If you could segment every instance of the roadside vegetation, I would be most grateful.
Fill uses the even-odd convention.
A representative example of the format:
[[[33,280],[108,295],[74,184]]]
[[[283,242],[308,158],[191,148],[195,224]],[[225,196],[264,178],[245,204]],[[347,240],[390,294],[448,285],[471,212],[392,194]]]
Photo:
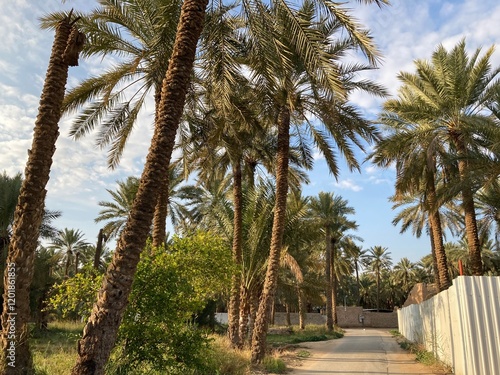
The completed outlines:
[[[291,327],[272,327],[273,333],[268,334],[269,350],[262,364],[257,366],[251,364],[251,354],[249,349],[237,350],[232,347],[224,329],[218,334],[210,333],[206,335],[207,344],[201,354],[206,366],[201,370],[193,370],[184,374],[215,375],[246,375],[267,373],[272,374],[281,374],[286,372],[288,361],[306,358],[311,354],[306,350],[302,350],[298,344],[309,341],[320,341],[341,338],[343,335],[341,331],[328,332],[324,326],[309,325],[305,330],[299,330],[297,326]],[[83,323],[70,321],[55,321],[48,324],[47,330],[41,331],[34,330],[30,341],[33,353],[36,375],[68,375],[76,357],[76,345],[84,325]],[[126,374],[140,374],[144,373],[160,375],[164,372],[153,370],[142,365],[133,369],[128,369]],[[109,367],[108,373],[119,373],[116,367]]]
[[[397,340],[401,348],[415,355],[415,360],[427,366],[429,366],[440,373],[445,374],[452,374],[452,370],[451,367],[440,361],[436,358],[434,354],[426,350],[423,344],[415,343],[408,340],[403,336],[396,330],[391,330],[390,332]]]

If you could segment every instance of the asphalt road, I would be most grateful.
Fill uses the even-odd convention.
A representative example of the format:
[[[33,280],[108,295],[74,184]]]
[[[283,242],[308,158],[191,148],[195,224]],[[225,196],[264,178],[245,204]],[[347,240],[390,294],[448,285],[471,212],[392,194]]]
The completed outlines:
[[[396,374],[400,375],[427,374],[443,374],[438,372],[433,372],[432,368],[415,362],[414,356],[401,349],[396,341],[387,330],[379,329],[346,329],[345,336],[341,339],[319,342],[305,343],[303,348],[312,354],[296,367],[292,367],[291,374],[296,375],[358,374]]]

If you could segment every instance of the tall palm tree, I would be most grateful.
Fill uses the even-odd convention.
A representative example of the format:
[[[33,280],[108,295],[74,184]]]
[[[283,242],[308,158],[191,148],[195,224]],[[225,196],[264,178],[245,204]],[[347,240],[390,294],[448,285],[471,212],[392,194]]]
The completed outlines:
[[[176,29],[180,13],[181,1],[145,0],[98,0],[99,6],[89,13],[77,13],[81,18],[81,27],[87,36],[88,42],[83,52],[85,56],[98,56],[103,58],[112,55],[118,58],[119,63],[103,73],[87,78],[69,91],[65,99],[63,110],[67,113],[78,112],[69,134],[77,140],[84,137],[98,127],[96,145],[102,148],[108,148],[108,164],[111,169],[117,167],[127,143],[137,124],[139,114],[145,111],[149,99],[154,98],[155,108],[155,121],[158,114],[161,96],[162,81],[166,73],[173,47]],[[153,232],[153,242],[158,245],[165,241],[166,210],[168,190],[168,175],[165,175],[158,203]],[[60,16],[57,12],[44,18],[44,24],[50,25]]]
[[[382,271],[390,267],[392,264],[390,253],[387,248],[380,246],[373,246],[368,251],[367,265],[371,271],[375,274],[376,282],[376,307],[378,311],[380,308],[380,297],[381,277]]]
[[[356,283],[356,292],[357,294],[356,303],[360,303],[360,283],[359,270],[360,266],[364,264],[366,256],[367,251],[362,249],[362,247],[357,245],[352,241],[350,241],[349,245],[345,247],[346,253],[351,260],[353,264],[355,273]]]
[[[173,49],[166,74],[162,83],[161,98],[157,113],[157,119],[154,133],[135,201],[126,225],[121,235],[97,299],[78,346],[78,362],[72,370],[72,374],[102,374],[117,337],[118,329],[126,307],[134,276],[141,252],[144,247],[152,220],[160,187],[164,181],[174,146],[177,130],[181,117],[191,76],[197,43],[203,27],[207,0],[185,0],[182,7]]]
[[[325,253],[325,273],[327,289],[326,296],[327,329],[332,330],[335,323],[335,314],[333,307],[336,303],[336,295],[333,284],[336,283],[337,276],[335,274],[335,270],[332,266],[332,263],[335,268],[335,258],[337,258],[337,253],[335,250],[340,243],[341,238],[347,233],[344,232],[358,228],[356,223],[348,219],[347,215],[354,214],[354,209],[347,204],[349,203],[340,196],[334,197],[333,193],[320,192],[317,197],[311,197],[309,206],[311,211],[311,217],[324,230],[326,248]]]
[[[274,116],[278,133],[276,167],[276,197],[272,238],[265,281],[252,339],[252,362],[260,362],[264,358],[268,320],[273,303],[276,289],[285,218],[288,186],[288,172],[291,125],[306,124],[310,137],[323,153],[332,173],[337,177],[338,171],[334,142],[353,170],[359,167],[351,148],[352,144],[362,149],[361,138],[369,142],[376,138],[376,129],[345,101],[346,96],[354,87],[377,94],[384,94],[383,90],[375,84],[356,83],[352,77],[359,71],[368,67],[343,67],[338,61],[346,51],[359,45],[374,64],[377,54],[375,48],[365,33],[356,25],[350,24],[355,28],[347,28],[349,39],[336,43],[330,42],[339,36],[338,31],[347,25],[337,17],[335,10],[343,12],[341,7],[335,6],[322,22],[315,23],[318,7],[312,2],[306,2],[299,11],[293,12],[278,3],[271,7],[269,13],[262,13],[263,26],[267,31],[266,35],[260,34],[251,39],[250,66],[259,84],[257,89],[263,89],[268,97],[268,109]],[[306,119],[306,113],[313,113],[322,123],[325,129],[319,129]],[[364,33],[363,41],[357,37]],[[333,141],[329,142],[328,135]]]
[[[35,124],[33,139],[25,171],[25,177],[20,192],[15,214],[7,260],[7,264],[13,267],[6,267],[4,281],[4,294],[2,318],[2,344],[3,358],[7,358],[9,347],[15,346],[15,367],[8,365],[8,361],[4,361],[4,373],[9,375],[33,372],[32,358],[29,349],[28,341],[29,301],[29,290],[33,275],[33,262],[39,234],[39,230],[42,219],[46,192],[45,188],[49,179],[50,170],[56,142],[59,132],[58,126],[68,73],[69,66],[78,65],[78,53],[85,38],[75,28],[71,13],[58,19],[54,41],[40,101],[39,111]],[[9,305],[8,299],[9,281],[9,273],[14,271],[16,275],[15,290],[15,306]],[[15,330],[15,340],[10,339],[11,322],[9,314],[14,307],[16,313]]]
[[[443,242],[443,230],[437,193],[438,178],[439,174],[438,162],[446,158],[443,146],[439,140],[429,129],[425,123],[413,123],[413,118],[406,117],[404,112],[407,98],[401,93],[399,102],[395,103],[389,100],[384,106],[384,111],[380,116],[381,121],[389,126],[391,133],[383,140],[379,141],[372,156],[373,161],[382,167],[387,167],[396,161],[397,174],[396,185],[396,194],[391,198],[395,203],[394,208],[417,201],[416,206],[406,207],[393,221],[393,225],[403,220],[402,233],[412,226],[415,236],[420,237],[424,227],[429,229],[432,252],[435,268],[436,283],[440,291],[447,289],[451,284],[446,267],[447,263]]]
[[[85,252],[90,245],[91,244],[84,239],[84,234],[79,230],[65,228],[59,232],[58,235],[53,240],[48,249],[56,252],[62,254],[61,258],[64,259],[64,277],[70,277],[70,267],[72,262],[74,265],[75,273],[77,272],[79,259],[80,258],[80,262],[84,263],[80,257],[80,256],[85,254]]]
[[[472,55],[467,54],[465,41],[461,40],[452,50],[448,51],[440,44],[433,53],[431,61],[419,60],[415,61],[416,73],[401,72],[398,77],[403,84],[398,98],[385,103],[385,109],[419,126],[422,132],[426,131],[441,145],[445,147],[448,154],[448,171],[455,164],[457,169],[455,185],[449,184],[446,189],[449,196],[454,197],[456,192],[460,192],[468,245],[471,256],[471,266],[474,275],[482,275],[482,269],[480,247],[473,195],[482,182],[474,172],[474,164],[479,158],[482,164],[487,163],[493,154],[484,150],[492,150],[500,135],[493,118],[484,112],[494,94],[499,70],[491,68],[490,59],[494,48],[489,48],[484,55],[480,57],[481,49],[477,49]]]

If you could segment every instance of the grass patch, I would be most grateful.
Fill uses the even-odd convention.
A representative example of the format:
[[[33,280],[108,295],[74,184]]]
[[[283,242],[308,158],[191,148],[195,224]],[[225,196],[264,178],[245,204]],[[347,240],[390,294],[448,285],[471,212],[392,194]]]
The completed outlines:
[[[284,346],[296,344],[304,342],[323,341],[340,338],[343,337],[343,332],[336,328],[333,332],[328,332],[326,328],[322,325],[308,325],[304,330],[300,330],[295,326],[290,329],[287,327],[283,334],[277,333],[271,333],[267,335],[267,341],[270,346],[276,348]]]
[[[70,374],[71,369],[76,362],[77,354],[76,344],[81,335],[85,323],[65,322],[54,322],[49,324],[47,331],[33,331],[30,341],[30,346],[32,351],[35,368],[37,375],[65,375]]]
[[[278,374],[284,374],[287,370],[286,364],[285,363],[281,358],[274,356],[266,356],[263,361],[262,365],[265,371],[269,373]]]

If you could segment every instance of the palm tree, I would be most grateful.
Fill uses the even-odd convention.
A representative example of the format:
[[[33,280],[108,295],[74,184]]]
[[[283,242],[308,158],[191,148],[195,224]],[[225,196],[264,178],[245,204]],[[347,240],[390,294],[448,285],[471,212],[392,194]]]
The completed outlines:
[[[49,246],[49,249],[61,254],[62,254],[61,258],[64,259],[64,277],[67,278],[70,276],[70,267],[72,262],[74,265],[75,275],[78,270],[78,262],[86,263],[79,257],[85,254],[90,245],[84,238],[84,234],[79,230],[65,228],[64,230],[60,231]]]
[[[28,343],[29,299],[29,290],[33,275],[33,264],[35,251],[38,243],[39,229],[42,221],[44,204],[46,192],[45,188],[49,179],[52,157],[55,151],[55,145],[59,132],[58,126],[68,73],[69,66],[78,65],[78,53],[85,38],[75,28],[71,13],[58,19],[54,41],[40,101],[39,111],[35,124],[33,139],[25,171],[25,177],[20,192],[15,214],[7,260],[7,264],[14,265],[5,269],[3,310],[2,317],[2,344],[3,358],[7,358],[8,354],[7,349],[13,344],[16,349],[15,367],[9,366],[7,361],[4,362],[4,374],[10,374],[28,373],[33,371],[33,365]],[[7,293],[9,285],[8,271],[12,273],[13,267],[16,274],[15,301],[16,322],[15,331],[15,340],[11,340],[9,313],[14,306],[9,306]]]
[[[405,299],[407,297],[410,290],[413,287],[415,275],[415,264],[408,259],[409,258],[404,257],[394,266],[393,271],[395,278],[397,282],[401,287]]]
[[[441,44],[434,52],[431,61],[416,60],[416,73],[400,73],[399,78],[403,84],[398,99],[390,100],[385,104],[385,109],[419,126],[421,131],[430,134],[437,144],[445,147],[448,155],[446,167],[449,172],[456,166],[456,184],[449,184],[446,188],[449,197],[454,197],[456,191],[461,193],[461,202],[464,215],[467,239],[471,256],[471,266],[474,275],[482,275],[482,269],[480,247],[473,194],[482,181],[474,172],[474,163],[479,159],[482,164],[488,163],[492,155],[484,150],[491,150],[498,141],[498,127],[491,116],[484,112],[494,94],[498,70],[492,69],[490,63],[493,46],[481,57],[479,48],[470,57],[465,48],[465,41],[461,40],[449,53]]]
[[[362,247],[358,246],[352,240],[349,245],[345,249],[347,255],[351,260],[354,266],[355,275],[356,281],[356,292],[357,294],[356,303],[360,303],[360,284],[359,269],[360,265],[365,264],[366,255],[367,251],[362,249]]]
[[[376,138],[375,128],[368,122],[351,106],[345,101],[345,96],[355,87],[377,94],[385,93],[381,88],[373,84],[357,84],[352,78],[355,73],[367,67],[347,67],[339,65],[339,59],[347,50],[360,46],[374,64],[377,52],[365,34],[363,40],[357,39],[359,29],[355,24],[353,28],[346,28],[350,37],[347,41],[329,44],[337,37],[336,31],[346,26],[337,18],[334,10],[318,24],[314,23],[317,8],[314,2],[306,2],[298,12],[293,12],[278,3],[270,9],[272,13],[260,15],[263,19],[267,35],[260,34],[251,39],[250,60],[256,79],[259,83],[258,88],[265,91],[269,104],[268,110],[274,114],[278,131],[276,173],[276,197],[271,245],[265,281],[256,320],[252,343],[252,362],[261,362],[265,352],[265,339],[270,312],[272,308],[276,289],[285,218],[288,186],[288,172],[291,125],[305,123],[312,139],[324,154],[333,175],[338,176],[338,168],[333,144],[327,140],[327,136],[331,136],[353,170],[359,167],[351,148],[352,144],[362,148],[359,137],[369,142]],[[306,117],[305,113],[312,113],[323,123],[325,132],[315,127]],[[334,6],[337,11],[344,11],[340,7]]]
[[[389,268],[392,263],[390,255],[390,252],[388,252],[388,249],[381,246],[373,246],[368,251],[367,265],[371,271],[375,274],[377,294],[376,295],[376,307],[378,311],[380,308],[380,297],[381,275],[383,270]]]
[[[106,201],[101,201],[97,204],[103,208],[95,220],[96,223],[103,221],[108,221],[104,226],[103,231],[108,238],[119,236],[124,228],[129,214],[133,205],[133,202],[137,193],[139,183],[139,179],[135,177],[129,177],[124,181],[117,181],[118,186],[116,191],[106,189],[112,198],[112,202]]]
[[[419,238],[424,227],[429,229],[433,257],[435,266],[436,283],[439,290],[446,290],[451,284],[446,267],[447,263],[443,242],[443,231],[436,189],[438,184],[438,161],[445,159],[445,151],[439,141],[424,123],[413,123],[413,119],[405,116],[405,107],[409,104],[405,95],[401,93],[399,102],[387,101],[384,106],[384,111],[380,116],[381,121],[389,126],[391,133],[377,144],[376,148],[371,157],[379,166],[387,167],[395,161],[397,170],[396,193],[392,198],[395,203],[393,209],[417,201],[414,206],[407,207],[393,220],[393,224],[403,221],[401,233],[413,226],[413,233]]]
[[[119,325],[124,312],[141,252],[145,245],[154,213],[156,202],[161,186],[168,171],[167,168],[170,161],[192,71],[197,43],[202,30],[207,0],[185,0],[182,7],[173,49],[166,74],[162,84],[160,104],[158,108],[155,130],[143,173],[140,182],[136,198],[126,225],[121,235],[92,312],[84,330],[84,335],[79,342],[77,363],[72,370],[72,374],[102,374],[106,363],[116,340]]]
[[[159,111],[162,81],[165,76],[173,47],[176,29],[180,13],[181,1],[141,0],[128,1],[98,0],[99,6],[88,14],[81,13],[77,14],[82,18],[81,27],[87,36],[88,42],[83,52],[87,56],[105,57],[110,54],[119,58],[120,62],[101,74],[86,79],[69,91],[65,99],[63,111],[69,113],[81,110],[73,123],[70,133],[77,140],[83,138],[98,127],[96,145],[102,148],[108,147],[108,164],[111,169],[118,166],[123,152],[136,124],[139,114],[144,111],[149,98],[153,96],[155,103],[155,122]],[[165,174],[154,222],[153,239],[154,244],[161,244],[165,241],[166,209],[168,190],[168,175]],[[61,15],[54,13],[44,18],[44,24],[50,25]]]
[[[358,228],[355,222],[347,219],[347,215],[354,214],[354,209],[348,205],[348,202],[339,196],[334,197],[333,193],[320,192],[317,197],[312,197],[309,205],[311,212],[311,218],[324,230],[326,248],[325,253],[325,273],[327,289],[326,294],[327,329],[332,331],[335,320],[336,313],[333,309],[336,304],[336,292],[334,289],[337,277],[335,273],[335,258],[337,258],[337,253],[335,250],[346,231]]]

